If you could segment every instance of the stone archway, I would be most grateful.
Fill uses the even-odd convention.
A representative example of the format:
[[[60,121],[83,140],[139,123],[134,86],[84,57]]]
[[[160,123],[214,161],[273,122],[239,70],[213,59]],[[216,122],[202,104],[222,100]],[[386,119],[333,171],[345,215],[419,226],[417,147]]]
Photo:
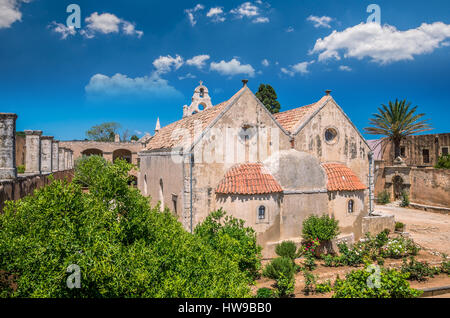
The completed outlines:
[[[91,148],[89,149],[84,150],[81,154],[84,156],[89,156],[96,155],[104,157],[103,156],[103,151],[99,150],[100,149]]]
[[[404,187],[404,183],[402,177],[398,175],[397,175],[392,178],[393,187],[393,191],[394,199],[397,200],[402,198],[402,194]]]
[[[132,155],[131,151],[124,149],[119,149],[114,151],[113,152],[113,162],[115,162],[115,160],[120,158],[130,163],[132,162]]]

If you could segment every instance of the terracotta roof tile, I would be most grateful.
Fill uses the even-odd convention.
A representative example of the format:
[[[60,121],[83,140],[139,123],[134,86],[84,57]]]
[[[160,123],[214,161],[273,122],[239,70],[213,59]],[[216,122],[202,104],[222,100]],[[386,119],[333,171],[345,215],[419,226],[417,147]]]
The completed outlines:
[[[216,193],[225,194],[234,194],[251,195],[258,194],[279,193],[283,191],[280,185],[270,173],[266,169],[261,163],[248,163],[246,164],[239,164],[229,169],[219,184],[216,189]]]
[[[286,111],[274,114],[275,119],[277,120],[284,129],[292,133],[296,132],[295,131],[300,125],[305,120],[319,107],[321,106],[324,101],[329,97],[325,96],[317,102],[312,104],[300,107]]]
[[[186,137],[184,134],[177,133],[177,129],[180,132],[185,132],[189,133],[191,145],[194,141],[195,126],[197,125],[201,128],[200,132],[203,132],[218,115],[242,92],[244,87],[228,100],[217,105],[204,110],[196,114],[184,118],[168,125],[160,129],[151,139],[146,146],[146,150],[158,150],[156,149],[166,150],[181,146],[181,144]]]
[[[363,190],[367,188],[359,179],[355,173],[349,168],[343,164],[335,163],[325,163],[321,165],[323,166],[327,174],[328,179],[327,188],[328,191],[352,191]]]

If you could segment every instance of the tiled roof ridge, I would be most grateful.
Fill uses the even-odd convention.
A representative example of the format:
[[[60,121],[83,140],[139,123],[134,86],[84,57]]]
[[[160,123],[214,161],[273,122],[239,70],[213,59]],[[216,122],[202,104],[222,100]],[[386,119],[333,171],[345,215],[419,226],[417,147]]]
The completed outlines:
[[[260,162],[256,163],[243,163],[232,166],[226,173],[223,179],[221,180],[216,188],[216,193],[223,194],[234,194],[249,195],[260,194],[279,193],[283,191],[280,185],[270,173]]]
[[[325,163],[321,163],[327,175],[328,182],[327,183],[327,191],[353,191],[364,190],[368,188],[363,184],[355,173],[348,167],[345,164],[337,162],[329,162]]]

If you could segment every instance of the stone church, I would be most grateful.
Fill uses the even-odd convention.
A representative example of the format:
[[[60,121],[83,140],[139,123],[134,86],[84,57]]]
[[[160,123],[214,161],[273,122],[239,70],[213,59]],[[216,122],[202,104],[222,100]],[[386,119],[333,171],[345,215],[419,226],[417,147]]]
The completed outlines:
[[[369,156],[370,148],[364,138],[328,91],[317,102],[272,115],[256,97],[247,86],[247,81],[243,79],[243,87],[228,100],[213,106],[207,87],[202,84],[195,89],[191,104],[183,106],[183,118],[162,128],[158,125],[154,136],[146,140],[145,149],[139,152],[140,168],[138,186],[143,194],[150,197],[153,205],[160,202],[162,210],[166,206],[175,214],[187,230],[191,230],[212,211],[222,208],[228,213],[243,220],[257,232],[258,241],[263,247],[263,256],[270,257],[277,242],[290,239],[299,243],[303,219],[312,214],[327,214],[339,220],[342,236],[358,239],[362,236],[362,220],[369,212]]]

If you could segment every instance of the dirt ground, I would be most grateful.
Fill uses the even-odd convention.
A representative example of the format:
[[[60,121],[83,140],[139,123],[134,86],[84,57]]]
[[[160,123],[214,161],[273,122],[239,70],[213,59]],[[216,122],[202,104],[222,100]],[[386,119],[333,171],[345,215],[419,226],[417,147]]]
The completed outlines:
[[[412,239],[424,249],[433,252],[445,253],[445,254],[450,255],[450,215],[424,211],[420,210],[398,207],[393,204],[384,206],[380,205],[375,206],[375,211],[380,211],[395,215],[395,220],[406,224],[406,232],[410,233]]]

